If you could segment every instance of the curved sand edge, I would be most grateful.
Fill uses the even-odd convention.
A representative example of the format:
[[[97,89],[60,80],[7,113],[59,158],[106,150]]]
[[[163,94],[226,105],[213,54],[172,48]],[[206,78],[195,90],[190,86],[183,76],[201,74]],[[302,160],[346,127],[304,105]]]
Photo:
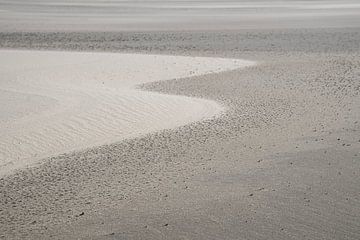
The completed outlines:
[[[150,82],[193,76],[230,70],[253,65],[254,62],[236,59],[132,54],[108,53],[90,53],[43,51],[0,50],[1,70],[0,88],[2,99],[0,122],[0,131],[2,136],[0,140],[0,175],[8,174],[13,170],[25,167],[33,164],[45,157],[75,150],[109,143],[165,129],[174,128],[193,122],[204,120],[215,116],[223,111],[222,107],[214,101],[190,97],[161,94],[135,89],[137,85]]]

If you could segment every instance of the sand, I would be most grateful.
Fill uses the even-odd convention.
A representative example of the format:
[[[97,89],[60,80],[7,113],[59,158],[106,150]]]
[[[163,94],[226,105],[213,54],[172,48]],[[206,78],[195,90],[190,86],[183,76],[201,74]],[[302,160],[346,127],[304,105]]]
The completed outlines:
[[[305,29],[287,30],[179,33],[75,33],[1,34],[0,46],[7,47],[59,48],[76,50],[119,51],[205,56],[249,59],[258,62],[256,66],[225,72],[144,84],[141,88],[151,92],[210,99],[226,106],[228,110],[220,117],[111,144],[71,153],[43,160],[44,164],[17,172],[0,180],[0,235],[6,239],[301,239],[359,239],[360,235],[360,184],[360,124],[359,71],[360,67],[359,28],[337,29]]]
[[[166,81],[149,82],[122,90],[143,97],[154,94],[157,100],[165,96],[176,99],[175,104],[187,106],[195,101],[202,110],[204,101],[223,106],[226,110],[221,115],[120,141],[70,152],[39,160],[42,164],[20,169],[0,178],[0,238],[5,239],[216,239],[334,239],[359,240],[360,234],[360,18],[358,1],[332,1],[328,0],[306,1],[217,1],[91,1],[48,1],[0,0],[0,47],[10,49],[27,49],[133,53],[196,57],[239,59],[255,61],[256,65],[223,72],[192,76],[186,72],[182,78],[166,77]],[[35,115],[58,108],[59,101],[43,94],[32,94],[27,87],[20,93],[1,90],[0,103],[12,101],[13,105],[1,104],[0,108],[7,118],[29,118],[28,112]],[[83,82],[70,82],[73,94],[84,87]],[[103,97],[102,86],[93,78],[97,93]],[[103,83],[110,89],[115,88],[114,82],[107,81]],[[101,128],[110,123],[97,118]],[[110,104],[106,99],[96,98],[96,102]],[[89,95],[74,94],[80,98],[90,99]],[[125,100],[134,103],[135,99],[128,95]],[[155,112],[161,111],[156,100]],[[184,119],[175,112],[175,119]],[[96,72],[100,70],[96,66],[90,70]],[[24,73],[24,69],[15,72]],[[48,133],[44,137],[54,136]]]
[[[2,77],[0,83],[1,94],[0,143],[0,174],[9,174],[11,171],[33,165],[39,160],[43,158],[89,147],[111,143],[152,132],[181,126],[193,122],[204,120],[215,117],[225,110],[220,104],[209,100],[146,92],[136,89],[137,85],[157,81],[187,77],[228,70],[253,65],[253,62],[233,59],[209,58],[155,55],[71,52],[27,51],[18,51],[0,50],[1,67],[0,72]]]

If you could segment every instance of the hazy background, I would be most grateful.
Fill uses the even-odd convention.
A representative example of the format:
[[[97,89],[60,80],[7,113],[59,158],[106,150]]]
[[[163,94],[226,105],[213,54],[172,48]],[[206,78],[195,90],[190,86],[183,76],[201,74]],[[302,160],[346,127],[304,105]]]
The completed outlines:
[[[183,0],[150,0],[146,1],[124,0],[43,0],[0,0],[0,31],[95,31],[146,30],[214,30],[264,28],[303,27],[345,27],[360,26],[360,0],[317,1],[267,0],[214,1],[204,0],[189,1]]]

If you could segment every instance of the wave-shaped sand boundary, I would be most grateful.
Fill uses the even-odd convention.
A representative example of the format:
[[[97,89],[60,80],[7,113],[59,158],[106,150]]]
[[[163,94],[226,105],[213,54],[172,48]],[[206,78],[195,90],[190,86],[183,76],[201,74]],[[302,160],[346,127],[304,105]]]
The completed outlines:
[[[182,96],[168,95],[135,89],[137,85],[152,82],[193,76],[230,70],[253,65],[254,62],[236,59],[134,54],[75,52],[0,50],[1,75],[0,86],[1,113],[0,118],[0,175],[8,174],[13,170],[25,167],[37,162],[42,158],[66,152],[113,142],[164,129],[172,128],[213,117],[222,112],[223,108],[216,102],[204,99]]]

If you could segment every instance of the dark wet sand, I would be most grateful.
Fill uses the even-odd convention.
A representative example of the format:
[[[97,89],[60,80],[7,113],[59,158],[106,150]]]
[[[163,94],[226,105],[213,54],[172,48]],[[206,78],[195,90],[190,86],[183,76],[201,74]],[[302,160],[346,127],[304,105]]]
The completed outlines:
[[[22,48],[142,52],[187,55],[235,57],[259,61],[259,66],[223,73],[149,84],[142,87],[155,91],[208,98],[219,101],[231,109],[220,118],[84,151],[66,154],[49,159],[41,166],[22,171],[0,180],[0,236],[5,239],[360,239],[360,28],[339,29],[283,30],[210,32],[196,33],[163,32],[135,33],[0,33],[0,48]]]

